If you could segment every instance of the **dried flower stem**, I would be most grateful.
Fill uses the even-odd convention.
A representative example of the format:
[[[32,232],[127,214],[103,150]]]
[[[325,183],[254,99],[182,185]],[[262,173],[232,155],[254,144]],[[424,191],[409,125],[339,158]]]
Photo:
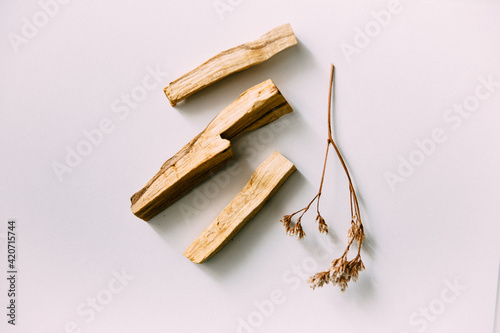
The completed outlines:
[[[346,174],[349,183],[351,218],[351,227],[348,232],[348,244],[342,256],[333,260],[328,270],[319,273],[309,278],[308,282],[313,289],[320,287],[331,282],[335,285],[339,285],[341,291],[345,291],[350,280],[356,281],[359,273],[364,267],[360,253],[363,241],[365,237],[357,196],[348,170],[344,160],[336,144],[333,139],[331,114],[332,98],[334,79],[334,66],[332,63],[329,88],[328,115],[328,134],[327,145],[320,184],[318,192],[309,203],[307,206],[289,215],[285,215],[282,221],[289,235],[295,235],[300,239],[305,236],[301,223],[301,219],[315,201],[316,201],[317,218],[319,231],[328,233],[328,227],[325,221],[321,215],[319,209],[329,152],[332,145],[339,159]],[[354,241],[356,241],[358,245],[357,253],[354,259],[348,261],[347,256]],[[300,213],[293,227],[291,226],[293,216]]]

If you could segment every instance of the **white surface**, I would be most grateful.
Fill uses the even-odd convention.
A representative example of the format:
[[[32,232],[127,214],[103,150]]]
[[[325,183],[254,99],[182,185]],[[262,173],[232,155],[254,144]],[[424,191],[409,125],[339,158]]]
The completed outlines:
[[[500,7],[497,1],[401,1],[399,13],[349,61],[341,50],[342,43],[352,44],[357,31],[374,20],[371,12],[388,8],[389,1],[220,1],[233,10],[217,14],[216,1],[69,1],[15,51],[8,39],[11,32],[21,36],[24,23],[42,10],[37,2],[2,1],[0,9],[0,64],[1,150],[0,233],[5,233],[9,217],[18,219],[19,293],[17,327],[8,326],[2,309],[1,332],[238,332],[239,318],[253,324],[240,332],[489,332],[493,331],[498,279],[499,241],[500,86],[456,129],[442,118],[448,108],[474,94],[481,75],[500,82]],[[163,163],[198,132],[222,109],[244,90],[268,78],[272,78],[296,111],[273,126],[249,134],[234,142],[236,171],[228,183],[213,177],[147,224],[131,215],[128,198],[148,181]],[[343,295],[332,285],[312,292],[302,278],[324,268],[343,250],[349,218],[347,182],[338,162],[331,158],[322,205],[332,235],[318,235],[312,212],[303,222],[307,237],[301,242],[286,236],[279,218],[304,206],[316,193],[324,154],[329,66],[332,61],[337,65],[334,132],[359,191],[367,236],[363,257],[367,268]],[[296,164],[298,170],[253,220],[215,257],[203,265],[194,265],[181,254],[244,185],[255,168],[276,149]],[[169,82],[223,49],[254,39],[275,26],[290,21],[300,44],[260,65],[226,79],[172,108],[161,90]],[[441,128],[446,138],[405,181],[391,189],[383,174],[397,171],[400,155],[406,160],[417,147],[414,141],[430,138],[434,128]],[[51,164],[64,162],[68,147],[74,149],[87,138],[82,132],[97,128],[103,119],[110,119],[113,130],[59,182]],[[151,67],[167,73],[127,115],[119,98],[141,85]],[[446,284],[456,280],[465,287],[454,299]],[[430,306],[440,313],[427,319],[416,313]],[[0,303],[5,310],[7,283],[1,278]],[[134,279],[121,284],[114,278],[121,270]],[[98,296],[105,305],[93,311],[87,303]],[[0,253],[2,272],[6,270],[5,238]],[[206,202],[199,201],[202,193],[220,192]],[[322,245],[329,239],[333,245],[326,257]],[[281,302],[270,307],[271,294]],[[439,301],[443,294],[450,304]],[[123,108],[113,113],[112,105]]]

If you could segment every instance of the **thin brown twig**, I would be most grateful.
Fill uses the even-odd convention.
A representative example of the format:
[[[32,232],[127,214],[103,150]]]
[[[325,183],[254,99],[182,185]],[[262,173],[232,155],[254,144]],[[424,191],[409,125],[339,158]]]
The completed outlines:
[[[364,270],[364,265],[361,259],[361,249],[363,241],[365,237],[357,196],[347,167],[341,153],[333,139],[332,130],[332,118],[331,114],[333,95],[335,66],[332,63],[331,70],[329,88],[328,113],[328,132],[327,145],[320,184],[318,192],[309,203],[307,206],[290,215],[285,215],[282,220],[288,234],[297,236],[300,239],[305,236],[301,223],[301,219],[313,203],[317,200],[316,204],[318,227],[320,232],[328,233],[328,227],[319,210],[329,152],[330,144],[333,146],[345,172],[349,183],[351,219],[351,227],[348,232],[348,242],[344,253],[338,258],[332,261],[329,269],[310,277],[308,281],[312,288],[320,287],[330,282],[340,287],[341,291],[345,291],[350,280],[356,281],[360,270]],[[358,243],[357,253],[354,259],[348,261],[347,256],[354,241]],[[293,226],[292,225],[292,219],[297,213],[301,213]]]

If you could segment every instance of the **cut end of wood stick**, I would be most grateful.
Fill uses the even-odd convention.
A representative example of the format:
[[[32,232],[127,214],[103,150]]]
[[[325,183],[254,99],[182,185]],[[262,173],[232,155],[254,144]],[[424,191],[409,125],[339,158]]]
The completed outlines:
[[[211,257],[221,249],[250,219],[256,215],[267,201],[296,169],[293,164],[278,152],[275,152],[261,164],[252,175],[250,180],[243,189],[224,209],[217,217],[196,239],[188,248],[183,255],[195,263],[202,263]]]
[[[146,221],[148,221],[173,203],[186,193],[193,187],[211,174],[219,169],[232,159],[233,153],[229,141],[221,138],[220,136],[210,136],[200,135],[165,163],[157,174],[139,191],[131,197],[131,211],[138,217]]]
[[[237,99],[218,114],[203,131],[164,164],[155,176],[140,190],[131,197],[131,210],[138,217],[147,221],[165,209],[203,180],[226,164],[233,156],[229,140],[240,134],[257,128],[277,119],[283,115],[292,111],[286,100],[271,80],[267,80],[249,89],[240,95]]]
[[[293,111],[289,104],[274,83],[269,79],[247,90],[241,94],[237,100],[220,112],[217,116],[207,127],[205,131],[220,134],[223,138],[231,140],[241,134],[261,127],[279,118],[284,115]]]
[[[241,71],[266,60],[285,49],[297,44],[297,40],[294,34],[290,24],[284,24],[273,29],[254,41],[240,45],[222,52],[211,58],[207,61],[169,84],[164,91],[172,106],[198,91],[214,83],[231,74]]]

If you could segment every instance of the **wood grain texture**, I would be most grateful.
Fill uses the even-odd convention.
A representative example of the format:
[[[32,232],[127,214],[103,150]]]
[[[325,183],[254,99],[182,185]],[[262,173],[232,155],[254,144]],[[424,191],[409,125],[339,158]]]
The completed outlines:
[[[283,115],[293,111],[289,104],[271,80],[267,80],[243,92],[236,100],[220,112],[209,124],[202,133],[198,135],[171,158],[166,161],[155,176],[140,190],[131,197],[131,210],[138,217],[147,221],[169,206],[192,188],[208,177],[212,173],[226,164],[233,156],[230,140],[240,134],[260,127],[279,118]]]
[[[250,219],[256,215],[266,202],[296,169],[295,166],[278,152],[275,152],[260,165],[252,175],[250,180],[243,189],[224,209],[217,217],[195,240],[184,253],[186,257],[195,263],[203,263],[221,249]]]
[[[283,50],[297,44],[297,40],[289,23],[275,28],[254,41],[240,45],[222,52],[218,54],[199,66],[172,82],[163,90],[173,107],[180,101],[211,84],[212,84],[229,75],[265,61],[274,55]]]

